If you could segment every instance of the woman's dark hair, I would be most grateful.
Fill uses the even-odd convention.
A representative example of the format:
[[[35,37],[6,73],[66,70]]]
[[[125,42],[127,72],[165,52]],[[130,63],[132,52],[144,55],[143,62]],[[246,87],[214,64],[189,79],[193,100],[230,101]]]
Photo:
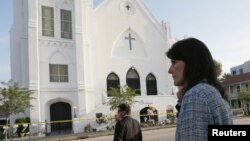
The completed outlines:
[[[189,90],[191,88],[200,82],[204,80],[209,84],[213,86],[218,89],[219,92],[221,93],[222,97],[226,99],[225,93],[223,88],[221,84],[219,82],[217,78],[217,75],[215,66],[214,61],[211,54],[209,50],[205,44],[199,40],[194,38],[186,38],[175,43],[166,53],[167,57],[173,60],[181,60],[185,62],[184,79],[184,80],[187,84],[185,91]]]

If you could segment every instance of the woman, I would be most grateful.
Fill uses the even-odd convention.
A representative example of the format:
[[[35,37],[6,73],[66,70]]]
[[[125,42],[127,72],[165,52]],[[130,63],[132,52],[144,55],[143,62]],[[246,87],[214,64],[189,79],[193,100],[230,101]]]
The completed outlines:
[[[174,80],[174,84],[183,88],[184,95],[181,101],[181,106],[179,115],[177,123],[176,134],[176,141],[204,141],[208,140],[208,125],[213,125],[232,124],[232,113],[230,110],[229,104],[226,101],[226,97],[223,88],[218,81],[214,61],[210,52],[204,43],[197,39],[193,38],[188,38],[179,41],[174,44],[166,53],[167,57],[171,59],[171,65],[168,71],[172,76]]]

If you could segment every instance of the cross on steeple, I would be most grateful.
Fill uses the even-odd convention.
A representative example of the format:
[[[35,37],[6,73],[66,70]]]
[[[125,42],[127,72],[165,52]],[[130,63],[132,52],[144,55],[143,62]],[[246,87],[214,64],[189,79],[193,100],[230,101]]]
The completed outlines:
[[[129,40],[129,41],[130,50],[132,50],[132,42],[131,41],[136,39],[134,38],[132,38],[130,33],[129,32],[129,37],[125,37],[125,39]]]

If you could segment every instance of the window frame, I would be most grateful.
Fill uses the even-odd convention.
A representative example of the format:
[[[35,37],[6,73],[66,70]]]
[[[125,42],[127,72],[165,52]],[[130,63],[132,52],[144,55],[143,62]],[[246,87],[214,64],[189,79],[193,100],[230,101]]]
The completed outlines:
[[[52,7],[46,6],[42,6],[42,14],[41,12],[42,16],[41,15],[42,19],[42,34],[43,36],[54,37],[55,35],[54,19],[54,8]],[[50,13],[51,11],[50,15],[51,13],[51,17],[46,17],[45,10],[51,10]]]
[[[106,82],[107,80],[107,91],[111,90],[111,86],[113,88],[119,88],[120,86],[120,80],[117,74],[113,73],[110,73],[107,77]],[[112,97],[111,94],[110,96],[108,92],[107,95],[108,97]]]
[[[60,30],[61,34],[61,38],[68,39],[72,39],[72,11],[63,9],[60,9],[60,17],[61,31]],[[65,14],[68,14],[69,18],[70,19],[64,19]]]
[[[128,86],[136,91],[136,95],[139,96],[141,96],[141,90],[140,81],[140,77],[138,73],[135,68],[134,69],[133,67],[129,69],[126,76],[126,82],[127,86]]]
[[[157,95],[157,82],[155,76],[151,73],[147,75],[146,80],[146,85],[147,95]]]
[[[61,64],[49,64],[49,78],[50,82],[57,82],[62,83],[66,82],[65,83],[69,82],[68,66],[69,65]],[[52,71],[56,71],[55,73]],[[66,68],[63,68],[64,67]]]

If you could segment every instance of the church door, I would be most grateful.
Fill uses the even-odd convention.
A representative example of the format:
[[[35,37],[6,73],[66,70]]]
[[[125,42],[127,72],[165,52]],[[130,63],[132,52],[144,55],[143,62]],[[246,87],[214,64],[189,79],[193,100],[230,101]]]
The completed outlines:
[[[70,104],[63,102],[58,102],[56,103],[55,103],[50,106],[50,109],[51,123],[52,121],[51,126],[51,131],[54,132],[61,131],[72,130],[72,122],[60,122],[52,123],[56,121],[72,120],[71,109],[71,108]]]

